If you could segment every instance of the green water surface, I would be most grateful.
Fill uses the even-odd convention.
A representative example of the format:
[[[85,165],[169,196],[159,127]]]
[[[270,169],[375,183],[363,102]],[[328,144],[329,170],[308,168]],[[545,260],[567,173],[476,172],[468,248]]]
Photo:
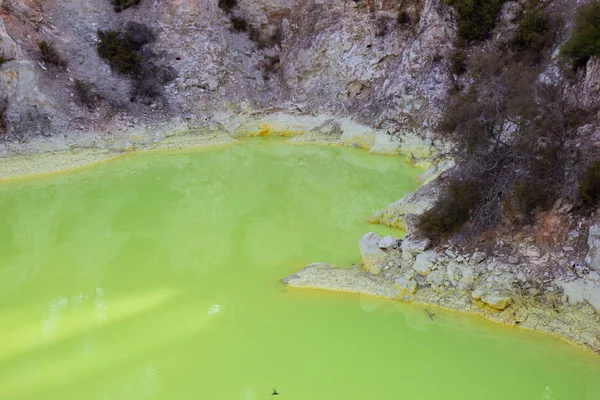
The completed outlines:
[[[436,399],[569,400],[600,400],[600,360],[554,339],[501,327],[470,317],[437,310],[432,322],[422,307],[361,296],[284,288],[279,280],[311,262],[319,261],[348,266],[360,259],[357,242],[363,233],[375,229],[383,234],[400,232],[365,224],[368,215],[417,187],[417,171],[398,158],[373,156],[358,150],[309,146],[291,146],[275,140],[252,140],[239,145],[189,153],[135,155],[75,173],[0,185],[0,400],[235,400],[271,399],[275,387],[281,400]]]

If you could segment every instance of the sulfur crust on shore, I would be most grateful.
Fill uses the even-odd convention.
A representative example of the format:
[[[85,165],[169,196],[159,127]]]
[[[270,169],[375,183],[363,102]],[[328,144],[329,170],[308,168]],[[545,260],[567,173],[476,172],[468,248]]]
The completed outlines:
[[[394,278],[373,275],[358,266],[350,268],[340,268],[327,264],[311,264],[283,280],[288,287],[325,290],[369,295],[394,300],[410,302],[483,317],[496,323],[550,335],[591,352],[600,355],[600,341],[594,326],[598,326],[599,317],[592,307],[586,304],[572,305],[560,305],[560,311],[552,306],[548,307],[536,302],[532,299],[520,299],[502,312],[474,303],[468,294],[455,288],[448,288],[441,293],[437,293],[429,287],[420,287],[416,293],[409,298],[400,299],[394,285]],[[550,298],[544,299],[550,304],[560,304],[558,295],[555,302]]]

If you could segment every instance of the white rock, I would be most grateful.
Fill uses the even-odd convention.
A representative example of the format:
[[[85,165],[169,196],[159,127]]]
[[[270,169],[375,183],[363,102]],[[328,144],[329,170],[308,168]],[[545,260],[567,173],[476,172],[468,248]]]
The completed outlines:
[[[519,262],[519,261],[518,257],[514,256],[509,256],[508,259],[508,263],[513,264],[518,264]]]
[[[477,301],[481,302],[490,307],[497,310],[503,310],[509,306],[513,301],[511,297],[506,295],[501,294],[499,291],[487,289],[483,289],[479,288],[472,292],[472,298]]]
[[[401,248],[402,250],[402,258],[405,260],[411,260],[417,255],[421,253],[427,249],[430,245],[430,241],[428,238],[420,239],[412,235],[408,235],[408,236],[404,238]]]
[[[362,237],[359,242],[359,248],[361,253],[363,265],[366,270],[377,275],[380,273],[386,258],[386,253],[378,247],[381,240],[381,237],[377,234],[373,232],[369,232]]]
[[[593,270],[600,271],[600,224],[597,224],[590,227],[588,237],[588,242],[589,250],[586,256],[585,260],[589,267]]]
[[[434,263],[438,256],[438,252],[432,251],[427,251],[417,255],[415,261],[412,266],[413,270],[414,270],[419,274],[423,276],[427,276],[431,271],[433,269]]]
[[[392,236],[393,235],[388,235],[381,239],[378,243],[378,247],[382,249],[398,248],[397,247],[397,239]]]
[[[482,252],[476,252],[472,254],[471,259],[470,261],[472,265],[476,265],[484,261],[487,257],[486,253]]]
[[[403,299],[407,299],[416,293],[417,289],[417,283],[413,276],[408,274],[404,276],[399,278],[395,282],[395,288],[398,292],[398,296]]]

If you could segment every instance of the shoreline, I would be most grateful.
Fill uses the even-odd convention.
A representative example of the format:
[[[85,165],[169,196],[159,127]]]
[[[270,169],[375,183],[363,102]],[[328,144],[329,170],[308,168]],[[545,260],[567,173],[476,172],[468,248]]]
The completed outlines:
[[[85,168],[131,154],[209,148],[234,144],[241,138],[252,137],[284,137],[289,144],[311,144],[344,146],[363,149],[375,154],[407,157],[412,163],[425,167],[430,167],[428,159],[435,150],[429,143],[409,133],[401,137],[393,137],[384,132],[345,119],[326,115],[316,116],[301,116],[286,114],[248,115],[216,114],[207,119],[203,125],[193,126],[178,119],[169,124],[160,124],[122,130],[116,130],[112,133],[90,132],[84,134],[68,133],[62,138],[41,138],[25,144],[4,143],[0,145],[0,183]],[[434,167],[432,172],[428,172],[428,179],[436,174]]]
[[[461,287],[450,284],[433,288],[421,277],[416,277],[408,271],[412,267],[404,264],[398,267],[393,267],[379,275],[375,275],[364,269],[364,264],[348,268],[342,268],[327,264],[311,264],[282,280],[286,286],[299,289],[322,290],[366,295],[425,306],[438,307],[445,310],[481,317],[491,322],[510,327],[551,336],[571,345],[578,347],[590,353],[600,357],[600,314],[588,303],[569,304],[564,302],[560,293],[546,292],[538,296],[514,297],[506,308],[500,310],[481,301],[474,300],[471,294],[477,283],[486,278],[486,274],[480,272],[481,276],[474,278],[474,282],[466,287]],[[397,282],[409,282],[414,280],[414,286],[399,284]],[[399,262],[398,253],[387,260],[395,258]]]

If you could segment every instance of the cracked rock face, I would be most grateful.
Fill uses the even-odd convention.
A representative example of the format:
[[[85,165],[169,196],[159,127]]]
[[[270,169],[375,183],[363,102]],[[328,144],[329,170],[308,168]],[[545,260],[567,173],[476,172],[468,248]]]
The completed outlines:
[[[600,224],[597,224],[590,227],[589,231],[588,240],[589,251],[588,252],[585,260],[588,266],[592,269],[600,272]]]

